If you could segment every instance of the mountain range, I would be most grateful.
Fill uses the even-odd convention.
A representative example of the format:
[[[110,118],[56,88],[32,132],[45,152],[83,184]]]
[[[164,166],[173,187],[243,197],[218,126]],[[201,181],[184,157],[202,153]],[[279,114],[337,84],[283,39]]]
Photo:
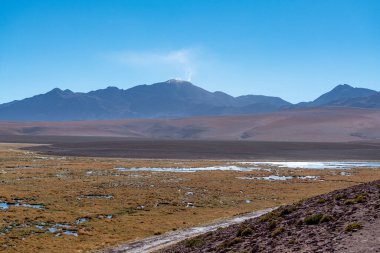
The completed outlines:
[[[292,104],[278,97],[258,95],[248,95],[235,97],[219,91],[215,92],[210,92],[194,85],[189,82],[172,79],[167,81],[148,85],[141,85],[125,90],[114,87],[110,87],[86,93],[76,92],[69,90],[54,89],[44,94],[37,95],[33,97],[0,105],[0,120],[27,121],[62,121],[85,120],[109,120],[135,118],[181,118],[199,116],[249,115],[304,108],[327,107],[380,108],[380,93],[369,89],[352,87],[346,84],[337,86],[332,90],[322,95],[313,101],[296,104]]]

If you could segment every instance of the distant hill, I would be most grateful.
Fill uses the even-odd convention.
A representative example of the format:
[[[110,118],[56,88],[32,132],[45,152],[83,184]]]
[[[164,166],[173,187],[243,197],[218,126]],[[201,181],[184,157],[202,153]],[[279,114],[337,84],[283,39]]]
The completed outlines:
[[[50,92],[22,100],[0,105],[0,119],[5,120],[40,121],[94,120],[99,119],[146,118],[164,118],[198,116],[240,114],[250,114],[279,111],[282,107],[292,105],[281,98],[274,97],[251,95],[238,97],[236,98],[222,92],[210,92],[185,81],[173,80],[149,85],[141,85],[125,90],[111,87],[86,93],[76,93],[69,90],[54,89]]]
[[[331,105],[338,106],[350,107],[367,108],[380,108],[380,92],[377,92],[369,96],[352,98],[350,99],[342,99],[329,104]]]
[[[275,112],[303,108],[327,107],[331,106],[369,108],[380,108],[380,93],[369,89],[352,87],[346,84],[338,86],[311,102],[305,102],[294,105],[278,97],[258,95],[247,95],[235,97],[220,91],[211,92],[196,86],[189,82],[171,79],[165,82],[156,83],[151,85],[141,85],[125,90],[114,87],[110,87],[86,93],[75,92],[68,90],[54,89],[46,93],[29,98],[0,105],[0,120],[29,121],[62,121],[85,120],[110,120],[134,118],[179,118],[201,116],[250,115]]]
[[[313,101],[311,102],[304,102],[295,106],[300,107],[315,107],[333,105],[344,105],[343,101],[347,101],[347,105],[349,107],[351,99],[364,98],[373,95],[377,93],[376,91],[364,88],[356,88],[346,84],[342,84],[337,86],[330,91],[322,95]],[[362,106],[367,107],[363,102]]]

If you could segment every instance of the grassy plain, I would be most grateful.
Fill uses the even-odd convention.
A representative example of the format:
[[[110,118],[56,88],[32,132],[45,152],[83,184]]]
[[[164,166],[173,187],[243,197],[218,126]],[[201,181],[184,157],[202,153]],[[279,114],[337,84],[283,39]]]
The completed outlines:
[[[342,175],[336,170],[316,170],[282,169],[263,165],[264,170],[258,170],[246,172],[238,171],[202,171],[191,173],[131,171],[127,172],[114,169],[120,167],[132,168],[147,167],[202,167],[222,165],[234,165],[234,161],[180,160],[147,160],[106,158],[47,156],[19,149],[27,144],[0,144],[0,203],[43,204],[42,210],[25,206],[12,206],[0,210],[0,251],[15,252],[86,252],[107,247],[128,241],[186,227],[194,226],[233,216],[238,214],[286,204],[323,193],[368,181],[380,179],[380,169],[353,169],[348,171],[350,175]],[[243,180],[238,177],[255,177],[268,175],[290,176],[319,176],[318,180],[294,179],[283,181]]]

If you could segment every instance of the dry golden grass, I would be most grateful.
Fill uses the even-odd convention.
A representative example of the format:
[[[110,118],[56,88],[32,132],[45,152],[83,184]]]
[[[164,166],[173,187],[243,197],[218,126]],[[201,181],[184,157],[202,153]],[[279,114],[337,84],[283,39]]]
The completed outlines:
[[[219,171],[190,173],[144,172],[119,172],[113,168],[120,167],[196,167],[222,165],[228,163],[220,161],[139,160],[65,157],[50,157],[24,151],[17,149],[22,145],[0,144],[0,201],[14,203],[18,198],[29,204],[43,204],[45,209],[35,209],[24,207],[12,207],[0,211],[0,250],[11,252],[85,252],[168,231],[206,223],[238,214],[285,204],[337,189],[380,178],[380,170],[372,169],[358,169],[350,170],[351,176],[342,176],[335,170],[307,170],[271,168],[271,172],[262,170],[247,172]],[[285,181],[271,181],[241,180],[236,177],[259,176],[275,175],[318,175],[322,180],[306,180],[296,179]],[[78,237],[62,234],[61,232],[51,233],[45,230],[56,223],[69,224],[72,231],[78,233]],[[111,199],[86,199],[85,195],[111,195]],[[79,224],[75,224],[76,219],[87,217],[90,221]],[[188,203],[193,203],[195,208],[186,207]],[[37,228],[38,225],[44,225],[44,229]],[[111,219],[105,215],[112,215]]]

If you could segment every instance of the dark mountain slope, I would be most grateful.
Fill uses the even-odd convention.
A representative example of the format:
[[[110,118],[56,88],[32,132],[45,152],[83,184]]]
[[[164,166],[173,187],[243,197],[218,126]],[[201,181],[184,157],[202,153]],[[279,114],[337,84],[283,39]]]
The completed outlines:
[[[86,119],[91,119],[96,115],[107,115],[108,113],[106,108],[102,107],[101,102],[98,98],[81,93],[75,93],[69,90],[63,91],[57,88],[45,94],[39,95],[19,101],[15,101],[4,105],[0,108],[0,119],[19,120],[43,120],[47,119],[52,120],[60,120],[65,118],[69,118],[73,120]]]
[[[136,118],[160,118],[181,117],[215,115],[242,114],[249,114],[276,111],[289,103],[279,98],[253,95],[235,98],[222,92],[210,92],[194,85],[189,82],[176,80],[167,80],[169,81],[148,85],[141,85],[125,90],[119,89],[115,87],[111,87],[86,93],[75,93],[69,90],[63,91],[59,89],[55,89],[47,93],[22,100],[0,105],[0,119],[4,120],[55,121],[109,119]]]
[[[304,102],[297,105],[295,106],[300,107],[313,107],[333,105],[340,101],[345,101],[351,99],[366,97],[373,95],[377,93],[376,91],[364,88],[356,88],[346,84],[342,84],[344,85],[339,85],[330,91],[322,95],[313,101],[311,102]]]
[[[201,116],[246,115],[267,113],[290,109],[331,106],[369,108],[380,108],[380,95],[375,91],[362,88],[354,88],[348,85],[340,85],[311,102],[294,105],[278,97],[255,95],[247,95],[234,97],[220,91],[210,92],[194,85],[189,82],[171,79],[165,82],[156,83],[151,85],[139,85],[126,90],[110,87],[86,93],[77,93],[67,90],[55,89],[45,94],[38,95],[33,97],[0,105],[0,120],[31,121],[59,121],[82,120],[103,120],[135,118],[177,118]]]
[[[338,106],[350,107],[369,108],[380,108],[380,92],[375,93],[375,94],[365,97],[354,98],[341,100],[333,102],[331,105]]]

